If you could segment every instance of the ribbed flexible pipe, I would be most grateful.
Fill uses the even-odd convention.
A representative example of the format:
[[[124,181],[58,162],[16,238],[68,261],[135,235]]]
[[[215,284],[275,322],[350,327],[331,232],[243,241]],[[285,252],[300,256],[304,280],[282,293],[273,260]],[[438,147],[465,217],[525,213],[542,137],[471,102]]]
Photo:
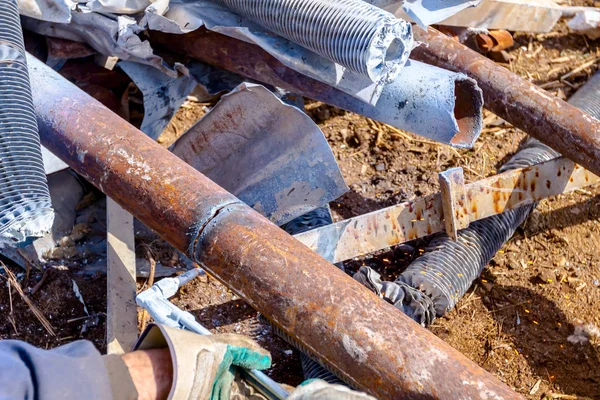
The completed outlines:
[[[374,82],[389,81],[395,77],[406,62],[413,45],[411,24],[396,18],[393,14],[360,0],[218,0],[238,14],[252,20],[267,29],[355,72],[367,76]]]
[[[0,0],[0,244],[23,245],[27,243],[33,238],[41,236],[51,228],[54,217],[43,162],[36,118],[34,112],[25,55],[24,45],[17,5],[15,0]]]

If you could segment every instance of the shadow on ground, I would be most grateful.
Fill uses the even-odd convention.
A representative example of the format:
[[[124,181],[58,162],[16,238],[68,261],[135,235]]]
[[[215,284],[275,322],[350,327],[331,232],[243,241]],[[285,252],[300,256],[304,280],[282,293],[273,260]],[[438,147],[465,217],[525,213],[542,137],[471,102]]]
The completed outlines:
[[[484,299],[484,304],[501,328],[496,344],[492,344],[486,349],[488,353],[501,346],[504,340],[510,341],[516,350],[523,354],[529,365],[539,376],[547,377],[554,386],[553,391],[596,399],[600,394],[600,359],[598,349],[592,343],[572,344],[566,339],[573,333],[574,327],[554,302],[525,287],[494,285],[493,289]]]

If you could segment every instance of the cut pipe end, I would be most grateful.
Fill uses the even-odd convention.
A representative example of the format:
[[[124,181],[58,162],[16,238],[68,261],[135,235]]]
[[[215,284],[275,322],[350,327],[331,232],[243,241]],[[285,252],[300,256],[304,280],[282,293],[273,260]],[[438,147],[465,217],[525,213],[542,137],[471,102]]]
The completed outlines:
[[[411,23],[392,17],[390,18],[385,18],[381,24],[378,34],[375,35],[369,47],[369,53],[367,59],[367,73],[370,79],[374,82],[388,83],[394,79],[407,62],[414,43]]]
[[[475,142],[478,138],[481,132],[483,125],[482,109],[483,105],[483,94],[476,81],[465,76],[463,79],[457,79],[455,82],[455,99],[454,114],[458,127],[458,131],[449,143],[454,147],[461,148],[472,148]]]

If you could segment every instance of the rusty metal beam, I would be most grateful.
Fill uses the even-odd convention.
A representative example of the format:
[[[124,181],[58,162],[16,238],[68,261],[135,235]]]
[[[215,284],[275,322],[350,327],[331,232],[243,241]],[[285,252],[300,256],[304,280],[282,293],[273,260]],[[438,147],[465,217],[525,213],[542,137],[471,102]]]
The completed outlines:
[[[454,71],[463,73],[476,80],[483,91],[485,107],[542,142],[600,176],[600,122],[574,106],[554,96],[456,41],[432,28],[425,30],[414,26],[415,39],[424,43],[412,51],[411,58]]]
[[[381,399],[424,399],[483,398],[506,399],[522,398],[505,385],[437,337],[388,304],[214,183],[37,60],[30,56],[29,61],[34,100],[42,141],[47,147],[92,183],[225,284],[349,382]]]
[[[438,193],[362,215],[293,236],[327,260],[335,263],[356,257],[445,230],[450,229],[449,236],[455,227],[464,228],[470,223],[505,211],[537,202],[545,198],[565,193],[600,182],[600,178],[567,158],[561,157],[522,169],[513,170],[464,185],[458,189],[448,200],[451,204],[445,207],[442,194]],[[450,210],[452,222],[447,227],[444,209]]]
[[[445,85],[439,84],[445,79],[435,74],[444,74],[448,71],[426,71],[420,66],[414,66],[418,76],[407,76],[401,86],[407,88],[407,92],[400,94],[388,84],[376,106],[371,106],[351,96],[324,83],[306,76],[286,66],[260,47],[240,40],[201,28],[184,35],[170,34],[154,31],[149,32],[154,47],[161,46],[168,51],[183,54],[251,79],[261,82],[362,115],[457,147],[471,147],[481,132],[481,110],[482,100],[480,91],[474,81],[464,77],[454,80],[454,92],[452,98],[455,118],[458,128],[452,127],[452,133],[448,134],[448,127],[446,123],[431,123],[438,120],[441,111],[448,112],[443,105],[450,99],[435,98],[435,94],[429,93],[423,96],[423,86],[432,85],[430,91],[435,93],[435,86],[441,94]],[[406,99],[395,97],[410,94]],[[409,74],[407,66],[403,73]]]

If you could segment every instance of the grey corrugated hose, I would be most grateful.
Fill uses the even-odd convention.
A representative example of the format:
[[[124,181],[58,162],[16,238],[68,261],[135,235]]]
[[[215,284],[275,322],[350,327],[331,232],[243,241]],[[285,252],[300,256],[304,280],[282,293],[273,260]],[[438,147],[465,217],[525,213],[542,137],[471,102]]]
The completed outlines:
[[[0,0],[0,245],[24,245],[50,230],[54,217],[43,162],[36,118],[34,112],[18,8],[15,0]]]

